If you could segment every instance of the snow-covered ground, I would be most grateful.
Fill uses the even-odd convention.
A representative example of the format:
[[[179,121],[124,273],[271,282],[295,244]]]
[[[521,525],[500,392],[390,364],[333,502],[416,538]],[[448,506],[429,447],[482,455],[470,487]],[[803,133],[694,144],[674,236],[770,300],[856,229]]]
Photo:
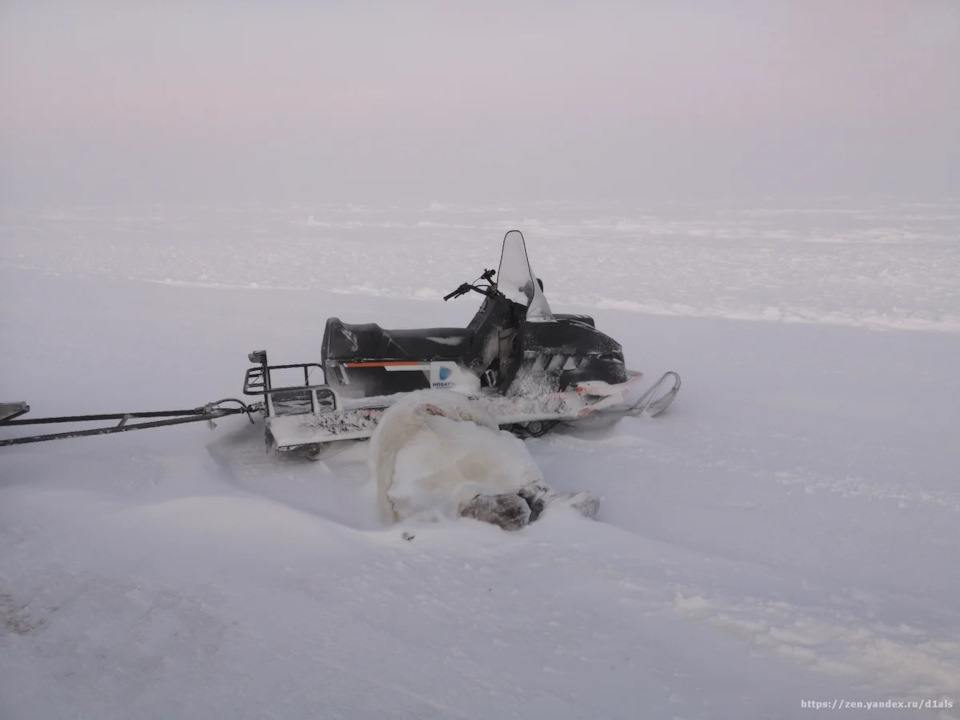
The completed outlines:
[[[33,416],[189,407],[239,393],[248,351],[267,347],[274,362],[317,360],[326,316],[396,327],[463,325],[477,306],[471,298],[443,304],[439,296],[496,264],[503,231],[520,227],[554,310],[593,313],[599,327],[622,342],[629,365],[653,376],[673,368],[685,378],[682,393],[666,415],[526,441],[549,484],[561,491],[588,489],[602,498],[597,522],[557,511],[515,534],[469,520],[383,527],[366,463],[366,442],[345,446],[316,463],[264,455],[261,427],[226,417],[213,432],[199,425],[0,449],[0,718],[659,718],[960,717],[960,202],[902,203],[825,200],[802,204],[624,206],[198,207],[4,209],[0,215],[0,401],[27,400]],[[929,701],[952,708],[818,710],[805,703]]]

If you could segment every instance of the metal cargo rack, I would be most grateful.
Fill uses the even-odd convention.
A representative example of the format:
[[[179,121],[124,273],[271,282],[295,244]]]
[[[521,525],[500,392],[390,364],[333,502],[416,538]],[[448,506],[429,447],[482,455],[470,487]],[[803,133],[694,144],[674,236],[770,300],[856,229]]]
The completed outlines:
[[[256,367],[249,368],[246,373],[243,391],[244,395],[263,395],[265,412],[268,418],[285,415],[314,414],[336,410],[339,405],[336,393],[326,383],[311,384],[310,374],[318,369],[323,376],[323,367],[317,363],[304,363],[280,365],[270,365],[265,350],[251,352],[248,357],[251,362],[258,363]],[[273,374],[282,371],[303,371],[303,384],[276,387],[273,382]]]

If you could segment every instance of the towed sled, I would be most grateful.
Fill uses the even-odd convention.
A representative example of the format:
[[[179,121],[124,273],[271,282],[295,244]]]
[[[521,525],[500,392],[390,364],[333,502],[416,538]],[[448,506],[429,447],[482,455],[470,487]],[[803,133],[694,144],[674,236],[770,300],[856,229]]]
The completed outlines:
[[[265,350],[251,352],[248,359],[256,365],[246,371],[243,394],[264,396],[259,408],[265,417],[267,448],[281,451],[302,450],[316,455],[331,441],[369,438],[385,410],[406,394],[427,388],[452,390],[461,393],[496,420],[500,427],[523,437],[540,436],[560,423],[573,423],[591,416],[659,415],[672,403],[682,385],[678,373],[667,372],[642,394],[637,389],[642,373],[627,369],[620,344],[597,329],[590,316],[552,313],[540,282],[532,272],[522,234],[514,229],[504,236],[499,270],[485,270],[475,282],[462,284],[443,299],[448,300],[475,292],[483,296],[482,306],[466,328],[387,330],[374,323],[348,324],[335,317],[327,319],[321,347],[321,362],[271,366]]]

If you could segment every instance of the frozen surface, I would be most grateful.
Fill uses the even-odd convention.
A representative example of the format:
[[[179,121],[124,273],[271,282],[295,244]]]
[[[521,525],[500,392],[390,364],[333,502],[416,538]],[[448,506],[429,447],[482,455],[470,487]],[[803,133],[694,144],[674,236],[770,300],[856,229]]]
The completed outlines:
[[[826,201],[814,206],[611,208],[566,205],[499,208],[63,208],[3,210],[0,229],[0,401],[27,400],[33,416],[187,407],[238,394],[248,351],[267,347],[274,362],[317,361],[325,317],[397,327],[463,325],[476,308],[472,298],[444,304],[438,297],[495,263],[504,229],[520,227],[555,312],[591,312],[601,328],[622,342],[629,365],[654,377],[668,368],[681,372],[685,387],[667,414],[525,442],[548,482],[559,491],[589,490],[602,498],[597,522],[558,512],[515,534],[469,520],[384,526],[363,443],[344,444],[314,463],[265,456],[261,426],[226,417],[212,433],[201,425],[0,449],[0,718],[661,718],[960,717],[960,379],[960,202],[890,204]],[[953,709],[814,711],[801,702],[950,700]]]
[[[838,324],[868,327],[960,331],[957,236],[960,225],[960,199],[925,203],[833,200],[799,203],[664,205],[654,207],[584,206],[569,203],[476,207],[434,205],[420,208],[355,206],[70,208],[0,209],[3,235],[2,267],[211,287],[322,289],[342,294],[435,299],[497,262],[499,243],[507,229],[520,228],[527,238],[533,266],[546,283],[546,293],[552,304],[627,310],[647,314]]]

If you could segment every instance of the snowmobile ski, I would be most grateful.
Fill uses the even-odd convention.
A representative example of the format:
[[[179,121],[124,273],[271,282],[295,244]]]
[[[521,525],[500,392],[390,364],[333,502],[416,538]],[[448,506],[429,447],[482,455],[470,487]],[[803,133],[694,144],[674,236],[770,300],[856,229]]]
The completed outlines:
[[[625,415],[633,416],[646,415],[650,417],[655,417],[665,411],[673,401],[679,392],[681,385],[680,375],[673,371],[668,371],[661,376],[637,401],[624,411]],[[669,388],[663,391],[668,381],[672,382]]]

